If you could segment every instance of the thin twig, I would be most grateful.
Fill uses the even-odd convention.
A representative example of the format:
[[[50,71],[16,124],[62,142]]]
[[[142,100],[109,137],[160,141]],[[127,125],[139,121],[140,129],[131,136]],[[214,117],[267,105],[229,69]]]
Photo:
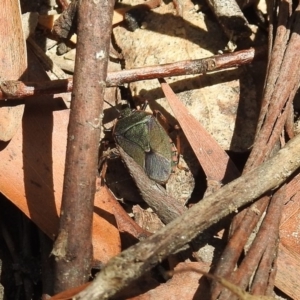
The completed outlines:
[[[266,80],[264,92],[262,101],[261,110],[258,122],[257,128],[257,132],[259,132],[261,128],[263,122],[268,109],[275,86],[275,84],[278,78],[283,58],[285,52],[290,30],[288,22],[291,14],[291,3],[282,0],[279,6],[278,25],[275,40],[273,45],[272,41],[268,42],[274,46],[270,50],[269,61]],[[270,28],[269,32],[270,36],[274,36],[272,34],[273,31]],[[273,14],[270,15],[273,16]]]
[[[108,73],[107,76],[106,83],[106,87],[117,86],[127,83],[143,80],[147,80],[165,77],[198,74],[200,74],[214,71],[252,63],[255,60],[262,59],[266,54],[266,48],[250,48],[252,49],[243,50],[232,53],[220,55],[202,59],[181,61],[179,62],[154,66],[143,67],[134,69]],[[71,92],[73,88],[73,79],[65,79],[63,80],[56,80],[44,82],[33,82],[11,81],[0,81],[0,100],[17,99],[35,95]]]
[[[51,60],[34,40],[30,36],[28,39],[28,44],[30,45],[30,49],[31,49],[42,64],[49,77],[52,79],[63,79],[68,77],[68,75],[58,66]]]
[[[265,196],[260,199],[253,204],[248,209],[243,211],[234,218],[239,217],[235,223],[234,234],[230,238],[221,256],[214,272],[217,275],[228,279],[233,272],[250,235],[261,217],[267,206],[269,201],[269,197]],[[212,299],[216,299],[219,295],[222,289],[220,285],[213,283],[212,286]]]
[[[277,190],[272,199],[260,232],[262,231],[261,238],[259,242],[264,241],[266,245],[262,258],[259,258],[260,262],[259,266],[252,283],[251,290],[252,294],[256,295],[260,295],[265,294],[269,284],[269,279],[270,273],[275,262],[277,257],[277,252],[279,240],[279,229],[282,211],[286,197],[286,185],[284,185],[278,190]]]

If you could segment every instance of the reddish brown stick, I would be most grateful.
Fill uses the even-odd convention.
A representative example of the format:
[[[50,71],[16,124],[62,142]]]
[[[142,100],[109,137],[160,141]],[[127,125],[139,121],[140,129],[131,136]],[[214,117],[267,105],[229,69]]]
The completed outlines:
[[[189,60],[173,63],[156,66],[151,66],[134,69],[108,73],[106,80],[106,86],[116,86],[136,81],[153,79],[172,76],[199,74],[222,69],[248,64],[256,60],[263,58],[266,54],[266,49],[264,48],[251,49],[243,50],[232,53],[195,60]],[[0,81],[0,100],[24,98],[30,96],[44,94],[53,94],[58,93],[71,92],[73,87],[73,79],[65,79],[61,80],[55,80],[48,82],[31,82],[25,83],[21,81]]]
[[[262,123],[261,123],[265,118],[274,89],[276,81],[278,78],[283,57],[286,48],[287,38],[289,30],[287,30],[288,22],[291,13],[290,8],[286,10],[286,3],[287,2],[283,1],[284,4],[280,5],[279,16],[279,25],[278,32],[276,35],[274,46],[269,64],[268,69],[266,84],[263,97],[261,110],[259,119],[257,127],[257,136],[261,129]],[[264,158],[268,155],[273,148],[273,146],[277,140],[283,126],[282,122],[284,119],[282,115],[276,125],[276,134],[272,135],[269,141],[262,139],[260,144],[255,143],[254,150],[251,154],[247,162],[244,172],[250,171],[250,165],[254,162],[256,163],[251,167],[257,166],[261,163]],[[243,219],[243,213],[235,217],[234,221],[232,225],[232,231],[234,231],[234,227],[239,226],[239,222]],[[262,151],[257,151],[260,156],[260,159],[255,155],[256,149],[260,149]],[[252,231],[251,227],[248,232]],[[271,2],[269,6],[272,6]],[[275,102],[274,98],[272,102]],[[273,138],[274,135],[277,138]]]
[[[257,268],[258,263],[261,259],[261,258],[267,256],[264,254],[274,252],[274,247],[277,243],[279,229],[279,225],[281,217],[281,212],[282,208],[285,198],[285,185],[283,185],[273,196],[269,206],[265,217],[262,223],[261,227],[252,244],[246,256],[237,270],[233,274],[230,279],[232,283],[236,284],[240,287],[245,290],[249,284],[250,279]],[[267,286],[266,282],[268,282],[269,274],[269,269],[264,268],[262,273],[260,270],[261,275],[257,277],[257,279],[261,278],[263,273],[266,279],[263,284],[257,280],[256,285],[261,285],[265,287]],[[233,296],[227,296],[232,294],[227,290],[222,293],[221,299],[230,299],[234,300]],[[275,258],[271,255],[272,259],[271,263]],[[262,295],[265,292],[260,290]],[[270,266],[270,263],[266,266]]]
[[[300,41],[297,32],[299,32],[299,18],[296,11],[295,18],[295,22],[293,28],[293,32],[286,50],[282,49],[278,52],[285,56],[283,62],[279,61],[281,68],[273,67],[272,73],[267,74],[271,77],[277,76],[275,82],[277,83],[272,91],[267,88],[265,91],[265,97],[272,97],[272,103],[264,102],[268,107],[263,107],[261,113],[261,118],[264,122],[262,127],[260,123],[258,127],[259,132],[252,152],[246,165],[244,172],[247,172],[261,163],[269,155],[283,128],[286,118],[286,114],[284,108],[293,96],[295,88],[298,84],[300,76],[298,68],[298,59],[296,62],[294,59],[297,49],[299,49]],[[231,274],[235,267],[238,258],[244,247],[240,242],[239,246],[234,243],[229,243],[222,256],[225,264],[220,264],[217,270],[216,274],[222,276]],[[244,213],[235,218],[234,228],[237,229],[233,236],[238,240],[238,236],[236,236],[236,232],[240,232],[242,227],[247,231],[247,238],[254,227],[249,227]],[[257,205],[249,207],[248,212],[252,210],[257,209]],[[216,289],[213,294],[215,298],[220,290]],[[275,46],[281,47],[279,40]],[[286,19],[289,16],[286,12]]]
[[[55,292],[57,292],[77,286],[87,281],[89,277],[92,260],[92,224],[93,204],[97,169],[98,145],[100,138],[101,121],[100,116],[103,110],[103,102],[108,61],[112,19],[114,1],[96,1],[82,0],[79,5],[78,18],[78,39],[75,66],[74,87],[73,91],[69,124],[62,202],[59,233],[52,253],[55,257],[55,268],[56,272],[55,285]]]
[[[260,265],[255,275],[251,288],[251,293],[255,295],[262,295],[266,293],[269,283],[269,279],[272,268],[275,263],[277,254],[279,237],[279,229],[282,211],[286,197],[286,185],[283,185],[274,195],[272,199],[266,216],[264,221],[262,225],[262,231],[260,243],[261,244],[266,244],[266,249],[260,261]],[[263,243],[261,241],[266,241]]]
[[[217,266],[215,272],[219,276],[229,279],[231,274],[232,274],[247,241],[251,233],[268,205],[269,197],[265,196],[251,206],[253,208],[247,210],[243,212],[244,217],[242,222],[237,226],[235,231],[228,242],[220,258]],[[222,291],[222,287],[218,284],[214,283],[212,285],[212,299],[216,299]]]
[[[283,61],[277,61],[280,66],[280,74],[278,68],[276,71],[276,84],[272,93],[269,97],[273,100],[270,102],[267,113],[262,110],[259,118],[264,120],[263,126],[258,125],[259,132],[256,139],[254,147],[246,166],[248,169],[252,164],[254,168],[257,164],[257,161],[260,161],[265,158],[266,154],[271,149],[266,149],[266,151],[262,151],[272,135],[274,124],[275,126],[277,120],[285,106],[289,98],[291,93],[299,83],[299,71],[298,67],[300,60],[297,54],[300,44],[300,39],[298,33],[300,29],[300,17],[297,15],[299,7],[295,12],[295,17],[292,36],[291,36],[286,49],[282,49],[281,52],[284,52],[284,56]],[[278,140],[280,132],[278,129],[277,134],[277,138],[274,139]],[[270,74],[270,77],[274,77],[275,74]],[[272,82],[266,86],[273,85]]]
[[[272,51],[269,56],[269,62],[267,74],[267,78],[262,101],[261,110],[258,122],[257,129],[257,133],[261,128],[262,124],[268,109],[272,94],[274,90],[276,81],[278,78],[278,76],[285,51],[287,42],[289,37],[290,28],[289,27],[288,21],[291,14],[291,4],[288,6],[286,1],[282,1],[279,7],[278,26],[275,39],[274,44]],[[272,32],[273,26],[268,33],[273,37]]]

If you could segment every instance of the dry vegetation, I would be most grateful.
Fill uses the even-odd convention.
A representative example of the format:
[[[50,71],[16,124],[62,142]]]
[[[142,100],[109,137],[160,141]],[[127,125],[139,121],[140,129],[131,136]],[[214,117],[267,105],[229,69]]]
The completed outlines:
[[[300,6],[297,1],[178,0],[171,2],[134,0],[112,1],[74,1],[69,5],[69,0],[4,0],[0,14],[0,63],[0,268],[1,272],[0,299],[154,299],[293,299],[300,299],[298,280],[300,272],[299,167],[300,139],[298,133],[300,62],[299,50]],[[113,128],[123,104],[139,110],[147,101],[149,115],[153,113],[170,137],[170,152],[159,152],[162,144],[156,122],[143,120],[125,126],[136,128],[136,132],[124,137],[136,146],[143,140],[151,141],[143,149],[142,158],[146,161],[150,146],[160,176],[165,157],[172,168],[170,179],[162,184],[148,178],[154,167],[148,165],[144,171],[137,162],[137,151],[130,157],[124,150],[125,144],[116,145]]]

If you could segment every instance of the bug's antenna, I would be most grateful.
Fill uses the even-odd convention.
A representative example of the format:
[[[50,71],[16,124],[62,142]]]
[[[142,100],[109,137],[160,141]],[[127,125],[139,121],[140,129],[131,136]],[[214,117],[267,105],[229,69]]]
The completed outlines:
[[[104,100],[105,103],[109,105],[109,106],[113,108],[119,113],[120,113],[120,110],[119,110],[114,106],[110,103],[108,101]]]
[[[111,107],[115,107],[113,105],[104,99],[104,102],[110,106]]]
[[[149,103],[146,99],[143,104],[141,106],[141,110],[145,111]]]

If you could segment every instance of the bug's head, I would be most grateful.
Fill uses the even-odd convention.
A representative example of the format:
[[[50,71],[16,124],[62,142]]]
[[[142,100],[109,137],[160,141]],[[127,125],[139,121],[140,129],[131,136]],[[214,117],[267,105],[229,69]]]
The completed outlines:
[[[122,109],[119,111],[119,115],[118,119],[120,119],[128,116],[132,114],[132,110],[128,105],[124,105],[123,107],[122,105]]]

